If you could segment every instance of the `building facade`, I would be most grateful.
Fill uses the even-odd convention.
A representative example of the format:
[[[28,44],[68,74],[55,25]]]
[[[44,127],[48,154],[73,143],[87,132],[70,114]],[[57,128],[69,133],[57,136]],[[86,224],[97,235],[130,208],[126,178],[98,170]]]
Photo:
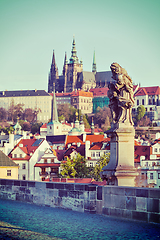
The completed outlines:
[[[48,122],[51,116],[51,104],[52,98],[50,94],[49,94],[44,90],[26,90],[21,91],[1,91],[0,94],[0,107],[2,107],[7,110],[8,110],[11,105],[12,104],[16,105],[19,104],[23,104],[23,110],[30,108],[36,111],[38,111],[37,118],[38,121],[43,122]]]
[[[151,121],[156,120],[159,118],[160,118],[160,114],[158,117],[158,109],[160,105],[160,87],[158,86],[155,86],[151,87],[142,87],[138,88],[138,90],[134,93],[134,97],[135,101],[133,108],[133,111],[136,111],[139,106],[142,105],[144,106],[146,111],[146,115],[150,118]]]

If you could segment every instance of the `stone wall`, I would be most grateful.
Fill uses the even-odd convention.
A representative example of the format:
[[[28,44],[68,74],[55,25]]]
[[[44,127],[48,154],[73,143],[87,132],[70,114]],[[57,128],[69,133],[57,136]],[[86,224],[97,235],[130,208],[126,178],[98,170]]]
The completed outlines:
[[[160,223],[160,189],[142,188],[127,187],[109,186],[99,186],[92,184],[64,183],[42,182],[12,180],[0,179],[0,199],[8,199],[26,202],[35,204],[48,206],[53,207],[59,207],[76,211],[83,212],[87,212],[107,215],[109,216],[125,218],[132,220],[139,220],[149,222],[153,222]]]

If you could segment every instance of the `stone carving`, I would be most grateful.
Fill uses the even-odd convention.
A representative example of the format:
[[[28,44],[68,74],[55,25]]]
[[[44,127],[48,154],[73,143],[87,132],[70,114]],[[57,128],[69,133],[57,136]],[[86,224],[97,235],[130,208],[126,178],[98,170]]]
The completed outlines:
[[[116,124],[122,122],[122,123],[127,122],[129,122],[132,126],[133,124],[131,113],[134,104],[133,93],[133,87],[132,80],[125,69],[121,67],[118,63],[112,63],[110,67],[112,72],[112,77],[114,81],[113,82],[109,84],[108,96],[110,100],[109,106],[111,111],[113,121],[112,122],[112,129],[116,128]]]

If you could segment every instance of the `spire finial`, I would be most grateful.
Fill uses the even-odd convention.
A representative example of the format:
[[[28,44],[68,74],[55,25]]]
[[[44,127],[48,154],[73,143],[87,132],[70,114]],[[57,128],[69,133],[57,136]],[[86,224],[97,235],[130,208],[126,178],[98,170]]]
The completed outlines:
[[[96,62],[95,53],[95,49],[94,51],[93,58],[92,71],[95,75],[96,73]]]

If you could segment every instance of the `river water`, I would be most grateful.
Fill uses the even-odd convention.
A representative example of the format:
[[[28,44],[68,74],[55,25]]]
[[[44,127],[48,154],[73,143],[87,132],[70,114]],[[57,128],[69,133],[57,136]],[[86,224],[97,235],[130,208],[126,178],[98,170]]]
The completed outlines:
[[[34,232],[48,235],[51,237],[56,237],[60,239],[74,240],[79,239],[88,240],[127,239],[149,239],[160,239],[160,225],[156,224],[150,224],[142,222],[131,221],[119,219],[112,218],[100,215],[85,213],[74,212],[74,211],[57,208],[53,208],[25,203],[18,202],[9,200],[4,200],[0,199],[0,221],[1,221],[7,224],[11,224],[24,230],[32,231],[34,236]],[[3,238],[1,229],[1,239],[26,239],[28,238],[22,238],[17,234],[17,238]],[[30,235],[29,239],[40,239],[39,237],[33,237]],[[10,230],[12,228],[6,228]],[[43,236],[41,239],[45,239]],[[13,232],[13,226],[12,229]]]

